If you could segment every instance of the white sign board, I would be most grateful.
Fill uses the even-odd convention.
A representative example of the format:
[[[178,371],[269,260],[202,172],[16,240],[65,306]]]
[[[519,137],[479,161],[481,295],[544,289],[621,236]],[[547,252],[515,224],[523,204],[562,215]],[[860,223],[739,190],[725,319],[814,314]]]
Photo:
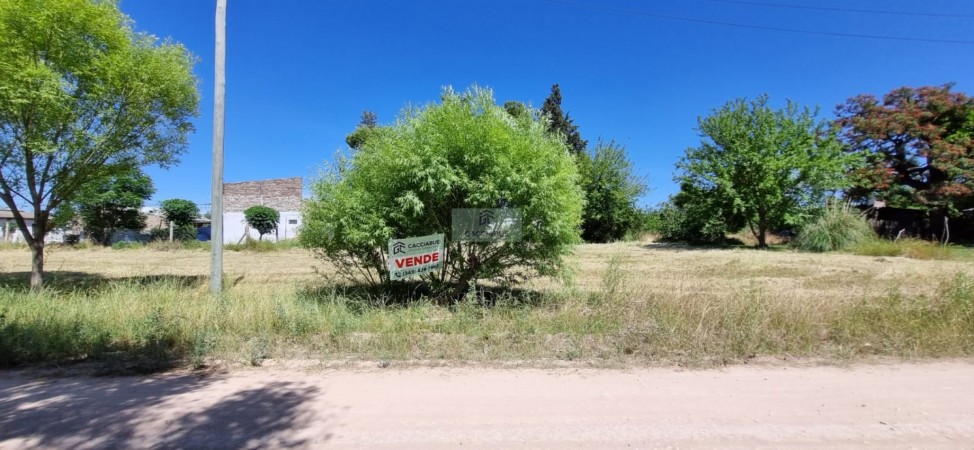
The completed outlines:
[[[418,276],[429,273],[442,267],[444,256],[444,234],[436,234],[427,236],[399,239],[389,239],[388,266],[391,280],[400,280]]]

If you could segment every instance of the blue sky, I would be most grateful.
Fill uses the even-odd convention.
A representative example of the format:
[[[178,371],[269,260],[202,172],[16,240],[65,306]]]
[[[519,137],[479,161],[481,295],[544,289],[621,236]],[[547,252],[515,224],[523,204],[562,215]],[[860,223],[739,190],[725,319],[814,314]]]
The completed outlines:
[[[570,113],[586,140],[613,139],[626,146],[639,174],[648,177],[651,190],[640,202],[652,206],[678,190],[672,181],[674,164],[687,147],[699,144],[695,119],[732,99],[768,93],[776,106],[788,99],[821,108],[820,118],[832,118],[835,106],[860,92],[880,95],[898,87],[955,83],[958,91],[974,94],[974,45],[808,34],[721,25],[707,21],[838,34],[853,34],[941,40],[974,40],[974,2],[963,0],[864,0],[851,3],[840,0],[671,1],[607,0],[388,1],[228,0],[228,73],[225,180],[229,182],[295,176],[310,180],[319,165],[345,147],[344,136],[353,130],[363,109],[377,112],[380,123],[390,123],[405,104],[423,105],[437,99],[443,85],[461,90],[474,83],[493,88],[497,101],[520,100],[539,108],[554,82],[561,84],[564,110]],[[158,191],[150,204],[171,197],[209,204],[212,135],[214,0],[121,0],[121,9],[135,20],[137,29],[183,43],[200,59],[196,67],[202,96],[201,113],[181,164],[168,170],[149,169]],[[947,14],[952,17],[847,12],[794,6]],[[658,14],[692,21],[661,18]]]

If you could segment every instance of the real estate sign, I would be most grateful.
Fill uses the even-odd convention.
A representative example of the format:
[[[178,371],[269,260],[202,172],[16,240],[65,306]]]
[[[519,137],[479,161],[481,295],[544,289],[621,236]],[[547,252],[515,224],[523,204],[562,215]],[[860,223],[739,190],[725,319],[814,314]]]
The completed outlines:
[[[435,234],[427,236],[399,239],[389,239],[388,266],[391,280],[400,280],[418,276],[429,273],[442,267],[444,255],[444,234]]]
[[[521,210],[516,208],[459,208],[452,210],[452,240],[458,242],[517,242],[521,240],[521,231],[522,217]]]

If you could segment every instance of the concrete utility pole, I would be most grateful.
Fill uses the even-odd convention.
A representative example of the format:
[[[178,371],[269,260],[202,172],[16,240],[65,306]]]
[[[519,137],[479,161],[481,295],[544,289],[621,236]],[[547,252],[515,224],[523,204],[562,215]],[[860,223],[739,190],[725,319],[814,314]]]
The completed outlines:
[[[215,35],[215,48],[213,146],[211,225],[211,272],[210,289],[212,294],[220,294],[222,290],[223,260],[223,190],[225,115],[225,97],[226,81],[225,70],[226,48],[226,16],[227,0],[217,0]]]

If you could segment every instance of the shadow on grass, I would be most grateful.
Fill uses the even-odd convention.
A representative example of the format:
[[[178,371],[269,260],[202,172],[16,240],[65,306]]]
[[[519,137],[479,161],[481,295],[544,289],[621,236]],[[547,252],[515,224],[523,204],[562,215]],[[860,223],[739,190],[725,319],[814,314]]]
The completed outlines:
[[[208,277],[196,275],[154,275],[123,277],[107,277],[97,274],[73,271],[46,271],[44,275],[44,288],[62,292],[80,291],[85,292],[99,292],[113,285],[126,285],[147,286],[168,285],[176,287],[193,288],[198,287],[207,282]],[[30,282],[30,272],[13,272],[9,273],[0,273],[0,289],[7,289],[25,291],[29,290]]]
[[[300,292],[300,296],[303,300],[324,303],[342,303],[355,313],[361,313],[369,309],[405,307],[422,302],[428,302],[456,306],[457,301],[447,302],[440,301],[432,288],[423,282],[396,282],[389,284],[377,285],[355,284],[343,284],[320,286],[309,286]],[[473,301],[482,307],[534,307],[543,305],[547,298],[543,293],[531,290],[501,286],[478,286],[459,301]],[[454,286],[448,285],[443,290],[451,290]]]
[[[0,417],[0,442],[15,448],[198,448],[281,448],[310,446],[329,438],[330,434],[318,432],[315,442],[309,442],[308,433],[294,433],[321,421],[309,402],[320,395],[320,389],[312,385],[292,382],[276,382],[226,394],[218,385],[215,389],[210,386],[223,380],[218,376],[178,375],[173,376],[96,378],[80,377],[44,379],[14,373],[0,374],[0,410],[5,411]]]

